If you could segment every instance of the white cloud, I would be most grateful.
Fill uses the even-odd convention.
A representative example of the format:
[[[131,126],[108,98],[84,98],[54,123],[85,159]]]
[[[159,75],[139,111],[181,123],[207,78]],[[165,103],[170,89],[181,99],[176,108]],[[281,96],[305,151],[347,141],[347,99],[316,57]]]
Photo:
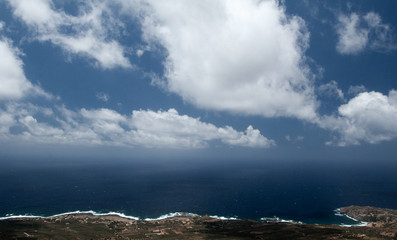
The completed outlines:
[[[23,54],[17,48],[13,46],[11,40],[0,36],[0,100],[11,99],[19,99],[28,95],[40,95],[49,98],[53,97],[44,91],[39,87],[34,85],[29,81],[27,79],[24,73],[23,67],[23,63],[19,56],[19,55]]]
[[[356,54],[362,51],[367,45],[368,39],[369,30],[364,28],[359,27],[360,20],[359,15],[353,13],[349,16],[341,15],[338,18],[339,23],[337,27],[337,32],[339,36],[337,47],[338,52],[342,54]]]
[[[343,14],[338,15],[338,24],[336,29],[339,37],[337,45],[337,51],[342,54],[350,54],[354,55],[360,53],[368,47],[374,51],[383,52],[388,52],[397,49],[397,46],[394,41],[392,28],[387,24],[382,23],[381,17],[376,13],[370,12],[361,17],[358,13],[353,13],[348,16]]]
[[[321,85],[318,88],[318,90],[320,94],[325,95],[329,97],[334,97],[344,100],[344,95],[341,89],[338,88],[338,85],[336,81],[332,81],[328,83]]]
[[[249,125],[245,131],[244,133],[240,132],[238,132],[231,127],[221,128],[220,130],[222,134],[220,136],[222,141],[231,145],[243,146],[247,147],[260,148],[265,148],[270,147],[275,145],[275,141],[274,140],[270,140],[265,137],[261,134],[259,130],[255,129],[250,125]]]
[[[315,77],[306,63],[305,52],[309,44],[309,33],[302,18],[286,15],[284,7],[274,0],[260,1],[251,0],[207,1],[119,1],[126,6],[122,9],[133,14],[141,21],[144,40],[149,44],[135,51],[138,56],[162,46],[167,54],[164,63],[165,76],[153,77],[153,82],[181,96],[187,101],[201,108],[268,117],[293,117],[317,123],[320,127],[336,132],[338,136],[333,143],[343,146],[364,142],[375,143],[396,138],[397,93],[391,90],[388,96],[374,92],[368,92],[361,86],[350,87],[349,93],[361,93],[339,108],[337,116],[318,117],[316,112],[318,105],[314,91],[313,81]],[[219,127],[179,113],[173,109],[165,111],[138,110],[127,116],[109,109],[104,109],[72,111],[64,107],[49,109],[23,103],[7,105],[6,109],[0,109],[0,134],[2,139],[20,138],[31,141],[72,144],[134,146],[161,148],[206,148],[213,140],[228,145],[264,148],[275,145],[274,141],[267,138],[251,126],[244,131],[238,131],[229,126]],[[94,60],[101,68],[131,67],[123,47],[110,36],[123,27],[108,8],[108,2],[91,0],[81,5],[77,16],[69,15],[56,7],[51,0],[9,0],[16,16],[26,23],[38,41],[48,41],[60,47],[69,54],[84,56]],[[374,13],[369,13],[363,16],[354,13],[348,16],[340,15],[338,29],[339,39],[337,50],[344,54],[356,54],[368,47],[377,51],[389,51],[395,48],[391,26],[382,23],[380,16]],[[29,94],[51,96],[30,82],[25,77],[19,51],[6,37],[0,39],[0,99],[19,99]],[[334,80],[319,87],[320,93],[344,99],[344,95]],[[98,93],[97,98],[106,102],[109,98],[107,94]],[[303,137],[285,137],[289,141],[303,141]],[[46,115],[51,121],[44,121],[36,115]],[[12,128],[18,128],[18,132],[11,132]]]
[[[12,47],[9,41],[2,39],[4,40],[0,40],[0,95],[0,99],[14,99],[21,98],[28,90],[32,88],[32,84],[27,80],[24,74],[22,67],[23,64],[18,55],[18,50]]]
[[[104,102],[108,102],[110,98],[111,97],[107,94],[102,92],[100,92],[96,94],[96,98],[99,100],[100,100]]]
[[[50,142],[59,141],[57,138],[62,139],[64,135],[64,131],[61,129],[54,127],[53,127],[46,123],[42,123],[37,121],[33,116],[27,115],[29,116],[22,117],[18,119],[18,123],[27,129],[22,133],[22,138],[25,139],[34,139],[35,142],[42,142],[46,143]]]
[[[145,50],[141,49],[139,49],[136,51],[136,55],[139,57],[140,57],[144,54]]]
[[[155,146],[166,146],[170,143],[174,145],[199,147],[203,147],[207,145],[208,141],[219,140],[230,145],[236,145],[252,147],[268,147],[274,145],[274,141],[268,139],[261,135],[259,131],[249,126],[245,133],[239,132],[228,126],[223,128],[218,128],[211,124],[202,122],[198,119],[192,118],[186,115],[179,115],[177,111],[173,109],[171,109],[166,112],[162,111],[155,112],[151,111],[133,111],[130,126],[136,129],[136,133],[137,135],[136,140],[146,145],[147,144]]]
[[[35,26],[39,28],[43,28],[40,30],[45,32],[46,28],[55,28],[57,23],[58,25],[61,19],[61,16],[51,10],[51,0],[10,0],[9,2],[14,9],[14,14],[23,19],[23,21],[32,26]]]
[[[14,116],[11,114],[5,111],[0,110],[0,134],[8,133],[10,128],[15,124]]]
[[[317,105],[312,84],[312,74],[306,65],[304,53],[309,43],[309,34],[302,19],[295,16],[289,18],[278,1],[256,1],[252,0],[242,1],[212,1],[146,1],[137,5],[127,1],[121,1],[127,4],[125,8],[139,16],[142,26],[144,38],[150,45],[159,45],[165,48],[167,52],[167,56],[164,62],[165,74],[163,79],[168,90],[178,94],[185,100],[201,108],[219,110],[242,114],[259,115],[269,117],[286,116],[309,120],[315,118]]]
[[[381,52],[389,52],[397,49],[397,44],[395,43],[394,34],[392,27],[390,25],[382,23],[381,17],[376,13],[372,12],[368,12],[364,17],[364,19],[370,27],[371,31],[370,33],[374,36],[370,44],[370,48],[376,51]]]
[[[112,17],[112,14],[106,11],[111,11],[106,2],[94,1],[85,1],[80,7],[78,16],[69,15],[62,11],[55,9],[53,2],[50,0],[8,0],[14,11],[14,15],[23,21],[35,35],[36,39],[40,41],[48,41],[60,47],[68,54],[84,56],[95,60],[96,64],[105,69],[109,69],[117,67],[129,68],[133,66],[124,55],[124,48],[116,41],[109,36],[114,33],[115,29],[119,29],[122,24]]]
[[[388,96],[378,92],[364,92],[355,97],[346,104],[339,107],[338,111],[339,115],[324,117],[321,121],[320,126],[338,133],[338,137],[332,142],[329,144],[336,144],[341,146],[352,145],[357,145],[363,142],[372,143],[378,143],[382,141],[389,140],[397,138],[397,91],[391,90]]]
[[[94,132],[108,138],[112,139],[115,143],[119,142],[115,138],[119,137],[118,135],[122,134],[126,131],[119,124],[127,121],[127,118],[112,110],[108,109],[91,110],[81,109],[80,114],[84,119],[83,125],[84,125]]]
[[[179,114],[176,110],[161,111],[141,110],[133,111],[130,116],[121,115],[115,111],[105,108],[92,110],[82,109],[78,113],[62,107],[52,110],[28,104],[18,104],[14,103],[7,105],[5,109],[1,110],[0,124],[1,122],[0,136],[3,140],[18,139],[27,140],[33,142],[40,142],[64,144],[106,145],[131,147],[138,146],[150,148],[200,148],[207,147],[211,141],[220,141],[227,145],[261,148],[266,148],[275,145],[274,141],[268,139],[260,134],[259,130],[249,126],[245,132],[239,132],[228,126],[219,128],[212,124],[203,122],[198,119]],[[57,123],[53,124],[43,121],[38,121],[38,116],[43,114]],[[19,133],[11,133],[12,126],[21,129]]]

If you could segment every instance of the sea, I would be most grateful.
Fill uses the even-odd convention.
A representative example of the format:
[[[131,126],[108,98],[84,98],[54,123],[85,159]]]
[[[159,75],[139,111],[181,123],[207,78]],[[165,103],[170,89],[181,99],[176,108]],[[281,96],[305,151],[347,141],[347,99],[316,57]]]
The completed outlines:
[[[364,162],[359,161],[281,160],[253,160],[247,159],[231,160],[203,159],[156,160],[78,159],[45,160],[35,159],[0,159],[0,218],[19,216],[48,216],[77,211],[91,211],[98,214],[117,213],[121,215],[142,219],[154,219],[178,213],[192,213],[200,215],[208,215],[221,218],[258,220],[276,217],[280,219],[306,223],[351,225],[360,223],[337,213],[338,208],[351,205],[365,205],[397,209],[397,163],[391,162],[368,161]]]

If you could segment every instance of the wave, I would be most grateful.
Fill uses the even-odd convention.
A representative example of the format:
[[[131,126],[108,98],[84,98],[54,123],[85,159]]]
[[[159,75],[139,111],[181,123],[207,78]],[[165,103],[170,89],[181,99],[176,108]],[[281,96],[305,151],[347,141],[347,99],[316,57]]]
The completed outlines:
[[[78,211],[64,212],[66,213],[57,214],[49,216],[32,215],[30,214],[22,215],[18,215],[8,214],[4,217],[0,217],[0,220],[12,219],[21,218],[50,218],[63,216],[77,214],[89,214],[95,216],[116,216],[127,219],[136,220],[152,221],[163,220],[168,218],[179,217],[198,217],[202,216],[194,213],[182,212],[177,212],[165,214],[160,216],[156,218],[146,218],[142,219],[138,217],[125,215],[125,214],[117,212],[110,212],[104,213],[96,212],[92,210],[84,211],[76,210]],[[236,217],[226,217],[222,216],[212,215],[208,217],[219,219],[222,220],[238,220],[238,218]]]
[[[178,212],[168,213],[160,216],[156,218],[142,218],[134,216],[130,216],[123,213],[115,212],[111,211],[106,213],[96,212],[92,210],[84,211],[77,210],[79,211],[74,211],[57,214],[49,216],[44,216],[28,214],[24,215],[18,215],[8,214],[4,217],[0,217],[0,220],[12,219],[21,218],[50,218],[68,215],[79,214],[89,214],[95,216],[117,216],[122,218],[127,219],[138,221],[139,220],[150,221],[154,221],[163,220],[168,218],[179,217],[201,217],[201,215],[193,213],[183,212]],[[366,222],[360,221],[349,216],[345,214],[340,213],[340,208],[334,210],[334,213],[336,216],[345,217],[352,220],[357,223],[351,224],[340,224],[338,225],[346,227],[357,226],[366,226],[369,224]],[[287,219],[285,219],[275,216],[273,217],[264,217],[260,218],[260,221],[265,222],[295,223],[302,224],[304,222]],[[209,215],[210,219],[211,218],[222,220],[241,220],[236,216],[232,217],[228,217],[215,215]]]
[[[0,217],[0,220],[12,219],[19,218],[45,218],[43,219],[68,215],[79,214],[89,214],[95,216],[116,216],[127,219],[136,220],[140,220],[140,218],[139,217],[131,216],[126,215],[122,213],[115,212],[101,213],[90,210],[88,211],[82,211],[76,210],[78,211],[64,212],[66,213],[57,214],[49,216],[29,215],[31,214],[23,215],[18,215],[8,214],[4,217]]]
[[[269,222],[286,223],[297,223],[302,224],[304,223],[300,221],[296,221],[287,219],[283,219],[276,216],[270,218],[268,217],[263,217],[259,219],[263,222]]]
[[[180,212],[173,212],[175,213],[170,213],[159,216],[161,217],[155,218],[146,218],[143,220],[148,221],[152,221],[161,220],[174,217],[189,217],[200,216],[200,215],[192,213]]]
[[[338,208],[334,210],[334,215],[344,217],[342,216],[347,216],[344,214],[340,213],[340,208]]]
[[[169,218],[178,217],[202,217],[201,215],[193,213],[183,212],[173,212],[175,213],[170,213],[159,216],[161,217],[155,218],[146,218],[143,220],[148,221],[152,221],[161,220]],[[209,217],[221,220],[238,220],[238,218],[236,217],[227,217],[214,215],[210,215]]]
[[[211,218],[213,218],[221,220],[240,220],[236,217],[228,217],[213,215],[208,216]]]
[[[30,215],[18,215],[8,214],[4,217],[0,217],[0,220],[4,220],[16,218],[43,218],[42,216]]]
[[[361,223],[353,224],[339,224],[339,226],[346,227],[351,227],[364,226],[368,226],[368,223],[366,222],[359,222]]]
[[[340,212],[340,208],[338,208],[334,210],[334,214],[337,216],[345,217],[352,220],[356,222],[355,224],[339,224],[339,226],[347,227],[358,226],[367,226],[369,223],[368,222],[360,221],[352,217],[347,215],[348,214],[343,214]]]

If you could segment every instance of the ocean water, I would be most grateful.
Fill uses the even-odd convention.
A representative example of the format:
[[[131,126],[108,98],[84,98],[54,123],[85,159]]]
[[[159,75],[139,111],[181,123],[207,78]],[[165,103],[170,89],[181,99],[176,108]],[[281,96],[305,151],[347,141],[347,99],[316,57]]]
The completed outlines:
[[[304,161],[236,160],[232,161],[222,160],[195,160],[161,161],[115,160],[111,159],[98,161],[92,160],[36,160],[0,160],[0,217],[15,215],[30,215],[49,216],[66,212],[91,210],[100,213],[114,212],[141,218],[155,218],[165,214],[177,212],[187,212],[202,215],[211,215],[240,218],[260,219],[264,217],[276,217],[307,223],[332,224],[352,224],[353,222],[345,217],[335,215],[334,209],[350,205],[367,205],[397,209],[397,166],[393,163],[346,161]]]

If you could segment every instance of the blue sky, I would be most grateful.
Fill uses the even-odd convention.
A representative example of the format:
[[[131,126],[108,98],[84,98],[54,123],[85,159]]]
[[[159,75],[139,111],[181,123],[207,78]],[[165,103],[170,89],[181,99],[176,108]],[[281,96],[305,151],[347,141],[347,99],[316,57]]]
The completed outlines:
[[[247,158],[386,159],[393,160],[396,154],[397,132],[397,94],[395,81],[397,74],[397,19],[394,13],[397,6],[395,1],[191,1],[133,1],[123,0],[107,1],[93,0],[76,2],[43,0],[2,0],[0,5],[0,137],[2,157],[32,156],[51,157],[61,156],[88,157],[109,156],[126,157],[200,157]]]

